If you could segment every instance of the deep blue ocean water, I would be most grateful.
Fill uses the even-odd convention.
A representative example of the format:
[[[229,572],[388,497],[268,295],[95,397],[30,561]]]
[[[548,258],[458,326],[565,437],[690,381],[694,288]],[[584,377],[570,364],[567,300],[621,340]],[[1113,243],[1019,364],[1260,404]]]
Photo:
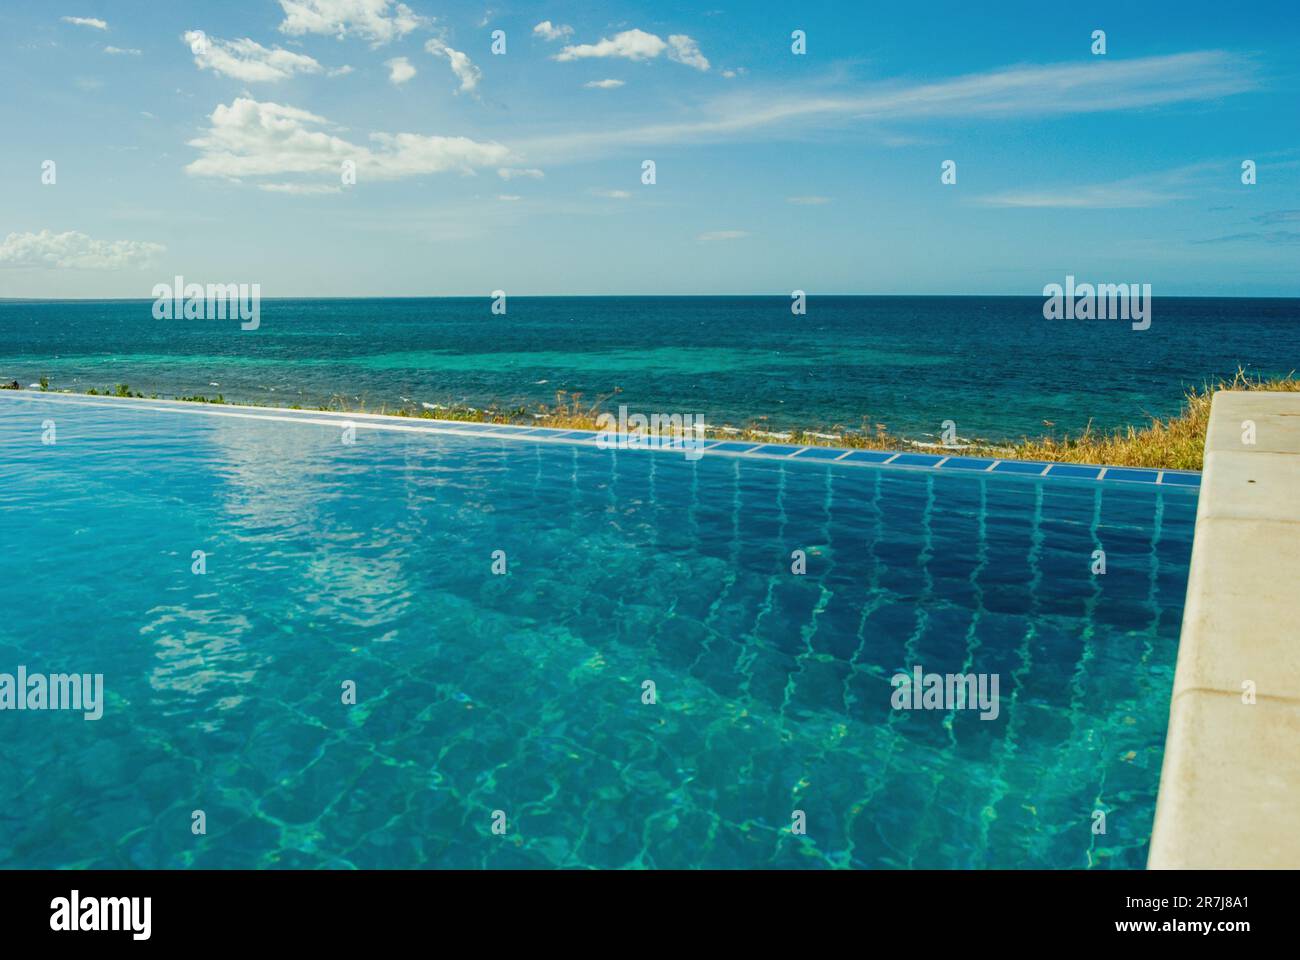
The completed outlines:
[[[28,384],[46,375],[55,389],[85,390],[125,383],[147,395],[213,395],[255,403],[384,407],[447,404],[525,406],[553,402],[557,389],[582,393],[587,403],[615,391],[635,412],[703,413],[711,424],[857,428],[879,423],[910,437],[938,434],[943,420],[954,420],[959,436],[1003,439],[1097,426],[1107,429],[1177,412],[1184,388],[1237,370],[1280,375],[1300,368],[1300,300],[1156,298],[1150,330],[1134,331],[1125,321],[1044,321],[1041,297],[811,297],[806,316],[792,316],[788,297],[624,298],[509,298],[505,316],[492,315],[487,296],[478,299],[266,300],[259,330],[242,332],[237,321],[154,320],[151,301],[0,303],[0,379]]]
[[[102,720],[64,712],[0,712],[0,867],[1143,867],[1154,809],[1196,506],[1195,489],[727,458],[366,429],[345,445],[338,425],[248,419],[229,409],[183,405],[181,411],[27,392],[0,398],[0,671],[103,673],[108,694]],[[989,721],[968,710],[891,710],[891,675],[913,669],[999,675],[1000,714]],[[792,550],[806,551],[807,573],[791,573]],[[789,831],[796,809],[808,818],[805,837]],[[1107,551],[1106,575],[1090,572],[1097,548]],[[193,811],[205,811],[207,834],[191,833]],[[344,681],[356,682],[357,704],[340,701]],[[207,552],[205,575],[192,573],[194,550]],[[655,681],[658,703],[642,702],[644,681]],[[506,574],[491,571],[496,550],[505,551]],[[1106,813],[1106,833],[1093,834],[1095,811]],[[506,818],[505,835],[491,832],[496,810]]]

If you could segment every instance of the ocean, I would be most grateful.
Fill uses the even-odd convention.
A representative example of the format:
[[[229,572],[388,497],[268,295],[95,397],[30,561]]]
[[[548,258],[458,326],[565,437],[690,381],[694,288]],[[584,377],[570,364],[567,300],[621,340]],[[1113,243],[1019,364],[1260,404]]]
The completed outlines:
[[[800,427],[829,432],[882,424],[893,433],[924,440],[952,419],[961,438],[999,440],[1079,430],[1089,422],[1102,430],[1177,413],[1184,388],[1237,371],[1284,375],[1300,367],[1300,299],[1155,298],[1150,329],[1138,331],[1122,320],[1046,320],[1038,297],[810,297],[806,315],[794,316],[786,297],[510,297],[504,315],[493,314],[487,297],[430,299],[268,299],[262,303],[259,329],[242,331],[238,320],[156,320],[151,301],[0,301],[0,379],[28,385],[48,376],[51,389],[81,392],[124,384],[149,396],[221,395],[228,401],[286,406],[432,410],[454,405],[532,409],[566,391],[609,410],[624,402],[632,412],[702,414],[711,426],[756,424],[772,431]]]

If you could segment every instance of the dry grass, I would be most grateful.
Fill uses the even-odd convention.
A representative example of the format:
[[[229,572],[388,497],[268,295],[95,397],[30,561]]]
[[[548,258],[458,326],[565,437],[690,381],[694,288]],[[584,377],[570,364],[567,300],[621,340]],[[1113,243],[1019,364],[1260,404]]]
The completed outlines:
[[[1300,392],[1300,381],[1293,373],[1281,378],[1253,378],[1239,369],[1233,378],[1187,390],[1181,412],[1166,419],[1152,417],[1146,426],[1124,428],[1108,433],[1093,430],[1090,424],[1076,436],[1028,438],[1005,444],[972,444],[954,448],[915,442],[889,433],[883,424],[864,423],[857,429],[834,427],[826,432],[799,430],[772,432],[755,423],[743,428],[724,427],[708,431],[709,438],[884,450],[929,449],[942,453],[1018,459],[1172,469],[1200,470],[1212,396],[1219,390]],[[434,410],[379,407],[372,412],[408,417],[490,423],[511,423],[560,428],[595,430],[603,405],[622,391],[618,390],[585,403],[582,394],[557,393],[556,402],[531,411],[523,407],[482,409],[447,407]],[[350,406],[337,394],[323,410],[366,412],[366,403]],[[221,403],[225,399],[196,396],[177,399]],[[105,394],[131,395],[130,389],[121,384],[116,391],[104,390]]]
[[[1035,440],[1025,439],[1014,445],[1015,458],[1171,469],[1200,470],[1213,393],[1220,390],[1300,392],[1300,380],[1293,375],[1271,379],[1252,378],[1239,369],[1233,379],[1191,389],[1185,394],[1182,412],[1165,420],[1154,416],[1146,427],[1137,428],[1132,426],[1106,434],[1086,429],[1076,437],[1050,438]]]

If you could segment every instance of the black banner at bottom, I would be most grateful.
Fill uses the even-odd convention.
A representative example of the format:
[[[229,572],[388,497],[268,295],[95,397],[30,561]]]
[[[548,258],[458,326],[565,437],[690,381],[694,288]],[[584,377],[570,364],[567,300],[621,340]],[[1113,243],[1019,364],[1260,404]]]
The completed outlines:
[[[7,943],[38,941],[83,947],[155,943],[174,948],[289,944],[330,949],[438,934],[486,935],[496,945],[518,936],[522,945],[561,935],[565,946],[610,946],[610,935],[661,943],[666,932],[720,936],[732,947],[751,939],[768,946],[788,933],[805,939],[826,923],[876,944],[920,937],[914,946],[977,945],[979,936],[1054,935],[1063,944],[1134,940],[1147,944],[1200,942],[1228,949],[1285,935],[1293,921],[1294,875],[1274,872],[918,872],[828,873],[768,872],[624,872],[605,875],[588,872],[226,872],[0,871],[0,915]]]

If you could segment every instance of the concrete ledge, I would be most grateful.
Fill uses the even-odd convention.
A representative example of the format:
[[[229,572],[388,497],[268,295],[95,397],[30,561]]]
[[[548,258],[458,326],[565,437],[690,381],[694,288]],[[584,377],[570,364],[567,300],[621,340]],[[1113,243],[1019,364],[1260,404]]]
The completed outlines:
[[[1193,549],[1162,774],[1148,862],[1148,868],[1300,868],[1300,393],[1218,392],[1212,403]],[[1254,422],[1255,444],[1245,443],[1243,421]],[[1254,684],[1254,703],[1248,703],[1242,685]]]

